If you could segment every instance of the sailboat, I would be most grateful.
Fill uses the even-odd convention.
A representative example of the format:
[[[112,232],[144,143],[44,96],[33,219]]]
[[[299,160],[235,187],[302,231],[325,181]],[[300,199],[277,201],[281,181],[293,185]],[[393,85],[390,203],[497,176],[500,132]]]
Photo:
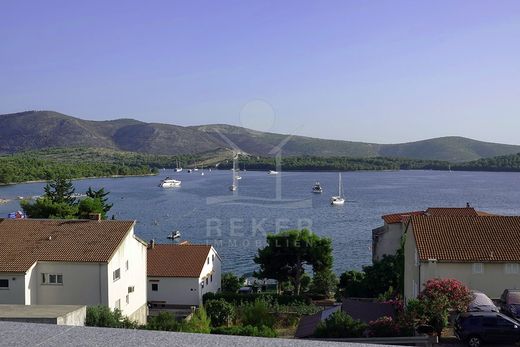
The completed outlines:
[[[238,155],[237,155],[233,157],[233,167],[232,172],[233,176],[232,181],[232,185],[229,187],[230,191],[235,191],[239,188],[238,187],[236,164]]]
[[[204,176],[203,165],[201,167],[201,176]]]
[[[339,173],[339,180],[338,195],[336,196],[332,196],[330,200],[332,206],[333,205],[343,205],[345,201],[344,197],[343,199],[342,188],[342,184],[341,173]]]
[[[173,170],[176,172],[181,172],[183,170],[179,165],[179,161],[177,160],[176,164],[177,164],[175,169]]]

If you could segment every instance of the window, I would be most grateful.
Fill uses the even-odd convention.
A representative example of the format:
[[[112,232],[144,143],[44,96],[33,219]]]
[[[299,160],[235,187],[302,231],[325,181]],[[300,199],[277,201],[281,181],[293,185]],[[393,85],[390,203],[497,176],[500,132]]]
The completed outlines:
[[[207,277],[206,279],[206,285],[210,284],[209,283],[209,279]]]
[[[412,284],[413,296],[414,298],[418,296],[418,289],[416,283],[415,279],[414,281],[413,279]]]
[[[473,273],[476,274],[480,274],[484,272],[484,264],[482,263],[473,263]]]
[[[207,260],[207,264],[210,264],[210,259],[208,256]]]
[[[518,274],[519,272],[519,264],[517,263],[506,263],[505,266],[505,273],[508,274]]]
[[[158,283],[152,283],[151,287],[152,289],[152,291],[158,291]]]
[[[125,271],[128,271],[129,269],[129,262],[130,261],[126,260],[125,265]]]
[[[201,284],[201,289],[205,288],[204,287],[204,281],[202,281]]]
[[[135,286],[129,286],[128,289],[128,293],[133,293],[135,290]]]
[[[417,249],[415,249],[415,266],[419,266],[419,261]]]
[[[127,293],[126,298],[126,303],[128,306],[129,302],[129,296]]]
[[[212,262],[214,262],[214,254],[212,254]]]
[[[7,279],[0,279],[0,289],[9,289],[9,280]]]
[[[121,307],[121,300],[119,299],[117,300],[116,301],[114,307],[115,305],[115,309],[119,309],[120,311]]]
[[[116,281],[120,279],[120,270],[119,268],[117,269],[113,272],[113,281]]]
[[[42,278],[41,276],[42,283],[41,281],[42,284],[61,285],[63,284],[63,276],[62,274],[42,273]]]
[[[211,273],[210,278],[211,283],[212,281],[213,277]]]

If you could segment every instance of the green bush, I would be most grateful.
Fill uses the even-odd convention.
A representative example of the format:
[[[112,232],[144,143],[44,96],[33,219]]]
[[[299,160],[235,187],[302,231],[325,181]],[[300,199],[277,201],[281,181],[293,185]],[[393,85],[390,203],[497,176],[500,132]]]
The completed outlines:
[[[402,336],[401,333],[400,328],[396,321],[395,321],[390,317],[385,316],[373,321],[369,322],[369,329],[368,327],[369,336],[374,337],[393,337]]]
[[[239,318],[243,325],[250,325],[258,327],[265,326],[272,328],[275,323],[275,318],[271,311],[270,304],[266,301],[261,299],[257,299],[254,303],[246,303],[242,305],[238,308]]]
[[[224,325],[228,325],[235,315],[235,307],[223,299],[216,300],[208,300],[204,306],[213,326],[215,327]]]
[[[228,302],[236,306],[240,305],[242,303],[250,303],[254,302],[258,299],[262,299],[274,304],[283,305],[299,305],[310,304],[311,300],[305,296],[289,295],[284,295],[269,293],[253,293],[249,294],[233,293],[212,293],[210,292],[203,295],[203,301],[223,299]]]
[[[315,273],[315,274],[310,285],[310,289],[309,290],[311,294],[319,296],[324,298],[328,298],[333,297],[337,289],[338,285],[338,280],[336,275],[329,269],[328,269]]]
[[[320,322],[314,334],[315,337],[326,338],[337,338],[358,337],[362,337],[363,333],[366,329],[367,325],[359,320],[355,320],[344,312],[340,310],[333,313],[324,321]]]
[[[137,322],[132,321],[126,317],[122,315],[120,310],[116,309],[112,312],[109,307],[102,305],[92,306],[87,307],[86,317],[85,324],[87,326],[106,327],[119,328],[137,328],[138,326]]]
[[[241,276],[240,278],[234,274],[230,272],[227,272],[222,274],[221,281],[222,292],[231,293],[236,293],[242,286],[243,280],[244,280]]]
[[[167,312],[161,312],[158,316],[150,317],[146,326],[146,329],[150,330],[171,331],[179,331],[180,329],[181,323],[175,319],[175,318],[171,313]]]
[[[259,327],[255,326],[248,325],[244,326],[223,327],[213,328],[211,331],[212,334],[231,335],[251,336],[262,337],[277,337],[277,334],[275,330],[271,328],[266,326],[261,326]]]
[[[181,326],[179,331],[185,332],[196,333],[202,333],[209,334],[211,330],[211,322],[204,308],[200,306],[193,314],[191,318],[186,322],[182,322]]]

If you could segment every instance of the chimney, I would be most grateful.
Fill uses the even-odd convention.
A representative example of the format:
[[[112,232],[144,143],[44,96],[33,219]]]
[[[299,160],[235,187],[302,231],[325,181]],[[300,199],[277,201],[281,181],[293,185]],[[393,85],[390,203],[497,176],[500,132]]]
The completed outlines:
[[[154,249],[155,245],[155,240],[153,239],[151,239],[148,246],[149,249]]]
[[[469,202],[466,203],[466,208],[471,208],[471,206]]]
[[[89,215],[89,219],[92,220],[97,221],[101,221],[101,214],[99,213],[90,213]]]

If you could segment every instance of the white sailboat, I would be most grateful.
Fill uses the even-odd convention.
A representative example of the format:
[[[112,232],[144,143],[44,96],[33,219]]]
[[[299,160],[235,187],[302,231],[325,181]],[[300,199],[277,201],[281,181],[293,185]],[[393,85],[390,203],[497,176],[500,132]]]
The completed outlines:
[[[183,169],[179,166],[179,162],[177,159],[177,164],[175,169],[173,170],[176,172],[181,172]]]
[[[270,175],[276,175],[280,172],[273,170],[269,170],[268,173]]]
[[[342,182],[341,173],[339,173],[339,180],[338,195],[336,196],[332,196],[330,200],[332,206],[333,205],[342,205],[345,203],[345,199],[343,198],[342,189]]]
[[[232,185],[229,187],[230,191],[236,191],[238,188],[238,183],[237,179],[236,166],[238,154],[233,157],[233,167],[232,172],[233,176],[232,181]]]

